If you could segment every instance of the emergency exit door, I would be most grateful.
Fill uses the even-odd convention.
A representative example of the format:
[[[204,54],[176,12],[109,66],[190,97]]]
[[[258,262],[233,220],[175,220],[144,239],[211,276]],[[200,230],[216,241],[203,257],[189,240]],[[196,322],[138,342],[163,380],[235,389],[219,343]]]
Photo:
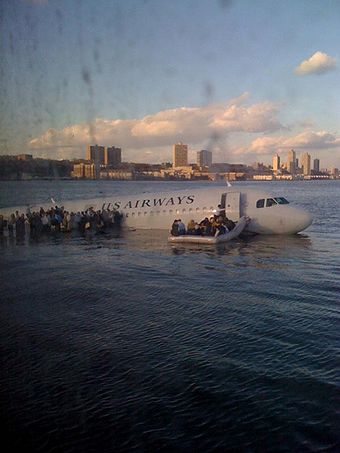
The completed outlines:
[[[226,217],[227,217],[232,220],[235,221],[239,220],[240,216],[240,192],[227,192],[229,193],[224,193],[221,198],[221,202],[222,206],[225,210]]]

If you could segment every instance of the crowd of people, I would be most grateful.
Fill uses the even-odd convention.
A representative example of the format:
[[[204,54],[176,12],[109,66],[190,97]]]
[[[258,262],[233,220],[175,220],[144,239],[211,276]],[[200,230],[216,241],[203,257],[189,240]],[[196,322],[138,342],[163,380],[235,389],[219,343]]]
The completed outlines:
[[[187,226],[183,223],[181,219],[176,219],[173,223],[171,229],[171,235],[176,236],[187,235],[214,236],[218,236],[226,233],[230,231],[235,227],[235,223],[231,220],[221,213],[213,216],[209,218],[205,217],[202,221],[198,223],[193,220],[189,221]]]
[[[104,232],[106,229],[121,226],[122,216],[116,209],[111,210],[107,209],[95,210],[91,207],[84,211],[74,212],[67,211],[64,207],[55,206],[46,210],[42,208],[38,211],[31,212],[28,208],[25,214],[17,211],[6,218],[0,214],[0,235],[4,235],[7,229],[8,236],[24,237],[28,234],[32,237],[37,237],[43,234],[56,231],[69,232],[76,230],[83,234],[87,231],[92,231],[96,233]]]

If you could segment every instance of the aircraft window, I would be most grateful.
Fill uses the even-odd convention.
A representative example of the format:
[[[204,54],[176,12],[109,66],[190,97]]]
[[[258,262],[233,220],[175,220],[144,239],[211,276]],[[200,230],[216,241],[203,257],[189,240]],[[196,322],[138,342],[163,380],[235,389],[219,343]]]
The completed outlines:
[[[153,215],[155,213],[152,211],[150,211],[150,215]]]
[[[132,214],[133,218],[135,215],[135,213],[133,211]]]
[[[257,201],[256,206],[258,208],[263,208],[264,206],[264,204],[265,200],[263,199],[261,199]]]
[[[138,212],[138,216],[142,215],[141,214],[141,212]]]
[[[203,212],[207,210],[207,208],[205,207],[203,207]]]
[[[277,197],[273,199],[279,204],[289,204],[289,201],[287,200],[283,197]]]
[[[144,212],[144,215],[147,215],[148,213],[149,212]]]
[[[191,208],[189,208],[189,212],[192,212],[194,210]]]
[[[270,207],[276,204],[277,204],[275,200],[271,198],[268,198],[266,201],[266,207]]]
[[[170,209],[169,212],[170,213],[172,213],[174,211]]]
[[[214,208],[215,207],[210,207],[211,212]]]
[[[125,215],[126,219],[129,215],[127,212]]]
[[[186,211],[186,209],[184,207],[182,210],[182,213],[185,213]]]
[[[168,211],[164,210],[163,209],[163,213],[166,213]]]
[[[196,210],[196,212],[199,212],[200,210],[201,209],[197,207]]]

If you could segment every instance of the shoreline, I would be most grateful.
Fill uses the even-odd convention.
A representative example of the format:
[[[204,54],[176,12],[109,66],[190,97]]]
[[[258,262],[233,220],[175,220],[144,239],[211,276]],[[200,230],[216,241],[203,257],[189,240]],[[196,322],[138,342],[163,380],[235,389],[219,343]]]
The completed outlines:
[[[17,179],[0,179],[0,182],[25,182],[48,181],[70,181],[81,182],[85,181],[90,182],[109,181],[114,182],[116,181],[139,182],[137,181],[146,182],[209,182],[213,183],[226,181],[226,179],[220,178],[216,179],[196,178],[191,179],[187,178],[168,179],[162,178],[134,178],[128,179],[124,178],[120,179],[101,178],[97,179],[83,178],[70,178],[66,177],[56,178],[51,178],[47,177],[45,178],[33,177],[25,179],[21,178]],[[264,178],[263,179],[257,178],[255,179],[251,178],[228,180],[230,183],[241,182],[253,182],[257,183],[270,182],[285,182],[308,181],[333,181],[340,180],[340,177],[318,177],[308,178],[298,177],[293,179],[281,178],[283,179],[275,178],[270,179]]]

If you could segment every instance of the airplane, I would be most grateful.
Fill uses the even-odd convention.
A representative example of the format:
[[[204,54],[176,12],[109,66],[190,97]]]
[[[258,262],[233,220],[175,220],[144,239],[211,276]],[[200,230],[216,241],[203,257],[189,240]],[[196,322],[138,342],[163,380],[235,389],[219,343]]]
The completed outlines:
[[[227,187],[208,187],[197,189],[176,190],[172,191],[152,193],[144,193],[137,195],[119,196],[111,198],[86,200],[86,206],[91,207],[95,210],[108,209],[117,209],[123,216],[123,225],[133,229],[165,229],[170,230],[172,224],[175,219],[180,219],[186,224],[192,219],[199,222],[206,217],[210,218],[219,210],[225,210],[225,216],[236,222],[243,216],[251,218],[244,231],[260,234],[294,234],[305,230],[314,220],[311,214],[300,208],[292,206],[285,197],[271,195],[265,192],[248,188],[236,188],[232,186]],[[80,210],[84,210],[84,206]]]
[[[192,219],[198,223],[206,217],[210,218],[220,210],[225,210],[225,216],[236,222],[244,215],[250,219],[244,232],[259,234],[295,234],[304,230],[312,223],[313,219],[311,214],[300,208],[291,205],[285,197],[272,195],[265,192],[247,188],[237,188],[229,185],[224,187],[210,187],[152,193],[143,193],[136,195],[128,195],[106,198],[97,198],[89,200],[65,201],[65,209],[71,212],[85,211],[91,207],[95,211],[106,209],[119,211],[123,217],[123,225],[131,229],[165,229],[169,231],[174,220],[179,218],[186,224]],[[30,206],[31,212],[40,210],[40,206]],[[14,212],[12,207],[7,213]],[[55,206],[55,201],[51,199]]]

